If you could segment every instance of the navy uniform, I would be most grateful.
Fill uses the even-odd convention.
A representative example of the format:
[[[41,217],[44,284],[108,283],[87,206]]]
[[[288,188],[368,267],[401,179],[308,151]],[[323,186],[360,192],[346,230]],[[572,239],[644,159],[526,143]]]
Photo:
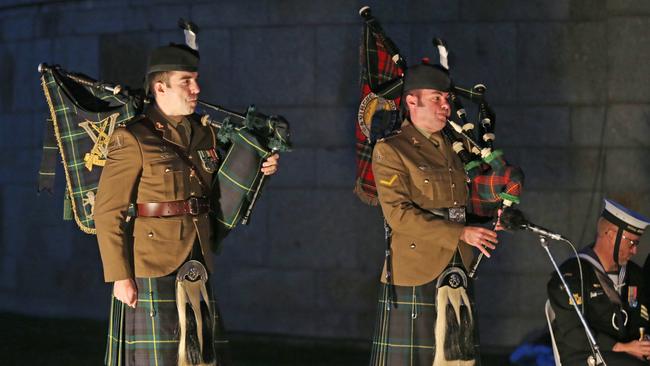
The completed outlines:
[[[644,284],[643,272],[638,265],[630,261],[613,273],[607,273],[592,245],[580,250],[579,257],[582,265],[584,293],[581,293],[580,273],[577,259],[571,258],[560,266],[560,270],[571,290],[578,306],[584,308],[584,316],[608,365],[624,366],[629,365],[648,365],[648,362],[642,361],[624,352],[613,352],[613,347],[617,342],[625,343],[640,339],[642,332],[650,331],[650,324]],[[558,276],[554,274],[548,284],[547,289],[550,302],[556,315],[553,327],[557,346],[563,365],[586,365],[587,360],[592,353],[585,332]],[[605,200],[605,208],[601,217],[618,227],[618,240],[615,246],[614,257],[618,257],[619,245],[628,245],[619,241],[625,230],[640,235],[648,224],[648,220],[626,209],[613,201]]]

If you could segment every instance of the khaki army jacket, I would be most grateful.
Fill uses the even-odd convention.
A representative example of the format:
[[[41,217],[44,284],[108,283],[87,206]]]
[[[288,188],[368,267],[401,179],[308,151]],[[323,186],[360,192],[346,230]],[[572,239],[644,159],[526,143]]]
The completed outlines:
[[[461,161],[446,143],[438,147],[423,135],[409,122],[404,122],[400,132],[376,143],[373,152],[372,165],[380,203],[384,216],[392,230],[392,264],[394,284],[402,286],[414,286],[426,284],[440,275],[458,248],[465,267],[469,267],[473,254],[470,246],[459,240],[464,225],[442,219],[430,211],[434,209],[465,206],[468,193],[466,177]],[[385,281],[385,266],[381,281]]]
[[[206,156],[216,156],[217,143],[215,132],[211,127],[204,127],[194,117],[187,117],[193,129],[189,146],[185,147],[179,134],[172,123],[167,120],[154,105],[146,110],[144,118],[114,132],[109,143],[107,160],[100,179],[94,212],[94,219],[106,282],[136,277],[160,277],[171,273],[179,267],[189,255],[197,236],[208,268],[213,268],[210,252],[213,234],[211,221],[207,213],[196,216],[187,215],[168,217],[139,217],[134,219],[133,226],[126,222],[129,203],[145,203],[184,200],[192,196],[208,197],[212,191],[205,184],[211,184],[214,167],[219,161],[205,162]],[[175,144],[186,150],[189,157],[197,167],[203,183],[186,162],[167,144]],[[144,124],[148,120],[160,134],[156,135]],[[199,154],[199,152],[210,152],[215,154]]]

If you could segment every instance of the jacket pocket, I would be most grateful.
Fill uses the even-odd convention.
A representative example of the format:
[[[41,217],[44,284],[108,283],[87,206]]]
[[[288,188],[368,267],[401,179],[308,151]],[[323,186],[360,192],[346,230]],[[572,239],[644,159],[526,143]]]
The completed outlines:
[[[422,191],[423,195],[430,200],[435,201],[443,201],[447,202],[452,200],[452,188],[450,182],[450,174],[447,168],[441,169],[429,169],[425,171],[418,171],[418,172],[413,183],[418,189]]]
[[[151,217],[140,217],[135,220],[133,236],[138,239],[161,241],[179,241],[182,237],[182,231],[183,221],[178,219]]]

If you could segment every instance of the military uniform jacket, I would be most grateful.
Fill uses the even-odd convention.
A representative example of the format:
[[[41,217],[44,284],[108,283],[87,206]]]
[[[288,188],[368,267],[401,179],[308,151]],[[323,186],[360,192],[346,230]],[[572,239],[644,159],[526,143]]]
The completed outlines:
[[[132,229],[126,220],[129,203],[145,203],[184,200],[192,196],[209,197],[211,189],[203,184],[185,161],[179,157],[169,143],[181,146],[196,166],[203,181],[210,185],[212,181],[213,169],[209,169],[201,158],[209,154],[199,155],[199,151],[210,151],[216,153],[217,146],[216,133],[211,127],[203,127],[194,116],[187,118],[192,126],[192,136],[188,147],[184,147],[178,131],[153,105],[146,110],[144,118],[114,132],[109,143],[109,151],[99,184],[94,212],[94,218],[106,282],[136,277],[160,277],[171,273],[179,267],[189,255],[197,236],[208,268],[213,268],[210,252],[213,235],[209,214],[194,216],[187,215],[168,217],[136,217]],[[160,134],[156,135],[145,124],[148,120]]]
[[[581,259],[584,281],[584,297],[580,297],[580,283],[578,263],[576,259],[572,258],[563,263],[560,268],[572,292],[577,299],[578,306],[584,303],[584,312],[585,318],[591,329],[601,350],[610,352],[616,342],[627,342],[640,338],[639,327],[643,327],[649,332],[647,304],[643,303],[643,279],[642,272],[639,266],[632,262],[628,262],[623,285],[619,297],[622,307],[610,301],[603,286],[596,275],[597,269],[587,260]],[[550,302],[556,315],[553,327],[557,346],[563,360],[585,359],[591,354],[588,341],[580,321],[573,308],[558,276],[554,274],[549,282],[547,288]],[[623,313],[623,329],[617,330],[618,318],[621,308]],[[589,247],[586,252],[594,253]],[[595,253],[590,256],[595,257]]]
[[[380,203],[384,216],[392,230],[391,238],[393,279],[394,285],[407,286],[416,286],[425,284],[433,280],[444,270],[456,251],[460,250],[461,257],[466,268],[471,264],[473,254],[470,246],[459,240],[464,224],[444,220],[430,211],[436,209],[465,206],[468,194],[466,177],[462,163],[447,143],[438,147],[423,135],[409,122],[404,122],[400,132],[377,143],[373,150],[372,165]],[[386,263],[382,280],[385,281]]]

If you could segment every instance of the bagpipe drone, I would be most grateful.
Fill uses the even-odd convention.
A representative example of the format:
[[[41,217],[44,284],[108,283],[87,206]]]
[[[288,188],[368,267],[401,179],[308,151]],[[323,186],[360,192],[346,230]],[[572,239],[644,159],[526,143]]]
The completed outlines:
[[[456,114],[442,130],[443,135],[451,142],[453,149],[462,161],[469,180],[470,197],[467,206],[468,217],[474,222],[484,223],[497,218],[499,210],[519,203],[525,175],[520,168],[507,163],[501,150],[494,148],[496,115],[489,105],[485,97],[487,89],[485,85],[478,84],[471,88],[465,88],[455,84],[452,77],[452,87],[450,91],[450,102]],[[371,13],[370,7],[365,6],[359,12],[364,22],[363,36],[360,55],[361,75],[361,101],[356,126],[357,150],[357,177],[355,192],[362,201],[373,205],[377,204],[377,195],[371,164],[372,148],[377,140],[399,129],[403,118],[400,106],[404,71],[409,67],[397,47],[384,32],[379,22]],[[440,56],[440,65],[449,71],[448,50],[442,39],[434,38],[433,43]],[[471,122],[463,105],[463,99],[476,104],[478,111],[478,123]],[[480,255],[469,274],[472,278],[483,255]],[[389,232],[387,227],[387,242]]]
[[[62,159],[66,181],[64,220],[74,218],[81,230],[90,234],[95,234],[93,215],[94,200],[101,172],[106,160],[109,140],[115,128],[132,123],[142,112],[145,104],[149,102],[143,89],[132,89],[95,80],[85,75],[69,72],[58,66],[50,66],[43,63],[38,68],[44,93],[50,112],[46,124],[41,165],[39,172],[39,191],[53,191],[57,154]],[[270,116],[259,113],[252,104],[245,113],[238,113],[208,102],[198,101],[197,113],[203,126],[211,126],[218,129],[217,137],[228,149],[212,183],[219,186],[219,194],[213,199],[213,217],[219,228],[220,236],[227,232],[240,222],[246,225],[264,182],[264,176],[259,169],[263,160],[274,153],[291,151],[289,124],[282,116]],[[185,33],[188,46],[196,48],[196,36],[198,26],[180,19],[179,24]]]

